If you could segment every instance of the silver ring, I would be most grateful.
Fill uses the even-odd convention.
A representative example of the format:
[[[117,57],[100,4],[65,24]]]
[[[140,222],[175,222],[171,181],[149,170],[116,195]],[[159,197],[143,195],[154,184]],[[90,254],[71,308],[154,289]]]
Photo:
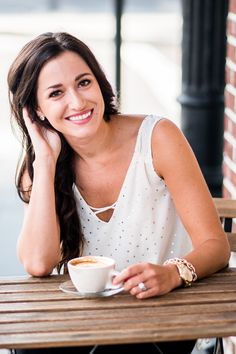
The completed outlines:
[[[140,282],[138,285],[139,289],[142,291],[147,291],[147,288],[143,282]]]

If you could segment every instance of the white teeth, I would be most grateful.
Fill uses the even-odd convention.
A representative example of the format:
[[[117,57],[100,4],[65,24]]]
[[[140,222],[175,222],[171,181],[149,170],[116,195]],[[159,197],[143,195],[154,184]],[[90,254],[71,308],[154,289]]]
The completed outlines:
[[[79,121],[83,120],[87,118],[91,115],[91,111],[90,111],[86,113],[81,115],[77,115],[72,117],[69,117],[68,120],[73,121]]]

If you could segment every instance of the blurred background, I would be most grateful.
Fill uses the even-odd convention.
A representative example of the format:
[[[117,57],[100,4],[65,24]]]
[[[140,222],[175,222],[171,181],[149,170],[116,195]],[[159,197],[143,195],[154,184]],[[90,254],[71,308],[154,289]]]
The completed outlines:
[[[115,0],[42,0],[38,1],[28,0],[0,0],[0,98],[1,106],[0,129],[0,164],[1,168],[0,179],[0,276],[13,275],[23,275],[24,271],[16,256],[16,242],[22,222],[23,206],[17,195],[15,188],[15,170],[21,147],[19,143],[11,130],[7,88],[7,73],[12,62],[23,45],[40,33],[50,31],[67,31],[85,41],[95,53],[114,89],[116,83],[115,68],[115,41],[116,31]],[[121,76],[121,89],[120,93],[121,111],[125,113],[154,114],[166,116],[174,121],[178,126],[180,121],[180,107],[176,99],[180,93],[181,77],[181,52],[182,20],[180,0],[125,0],[122,19]]]

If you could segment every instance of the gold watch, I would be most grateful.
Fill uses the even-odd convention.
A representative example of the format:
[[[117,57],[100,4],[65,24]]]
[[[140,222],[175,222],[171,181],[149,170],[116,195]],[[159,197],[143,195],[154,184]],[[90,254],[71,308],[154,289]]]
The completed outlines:
[[[192,273],[184,263],[175,263],[176,266],[178,270],[180,277],[183,281],[185,287],[189,287],[191,286],[193,281],[193,277]]]
[[[191,286],[193,282],[197,280],[197,275],[194,267],[191,263],[184,259],[178,258],[172,258],[174,259],[169,259],[164,262],[164,265],[170,264],[174,264],[176,266],[180,276],[183,282],[185,287],[187,287]]]

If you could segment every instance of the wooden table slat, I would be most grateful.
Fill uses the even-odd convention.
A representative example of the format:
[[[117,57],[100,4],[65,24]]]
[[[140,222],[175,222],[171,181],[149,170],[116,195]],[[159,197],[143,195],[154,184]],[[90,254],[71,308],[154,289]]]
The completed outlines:
[[[26,301],[5,303],[6,304],[0,304],[0,313],[12,312],[14,313],[26,311],[42,311],[44,310],[49,311],[62,310],[67,309],[68,311],[71,309],[91,309],[95,310],[98,309],[102,309],[113,308],[114,310],[124,308],[140,308],[139,300],[135,301],[130,301],[124,297],[120,296],[116,302],[110,301],[106,301],[109,300],[105,298],[98,301],[96,300],[84,300],[68,299],[64,301],[58,301],[30,302]],[[216,295],[215,293],[208,293],[204,294],[201,294],[201,296],[193,298],[192,294],[184,294],[183,296],[179,296],[175,294],[167,295],[163,298],[161,297],[155,300],[146,300],[141,307],[162,306],[172,306],[173,304],[184,305],[189,305],[193,303],[198,304],[209,304],[213,303]],[[229,302],[235,301],[235,293],[236,292],[232,291],[227,293],[222,292],[218,293],[217,297],[219,302],[223,304]]]
[[[111,308],[104,310],[97,310],[95,314],[92,310],[81,310],[72,309],[68,310],[52,311],[50,312],[45,310],[41,311],[13,313],[6,313],[0,317],[0,324],[9,323],[22,323],[36,321],[36,322],[43,321],[60,321],[75,320],[80,321],[84,318],[94,321],[97,317],[110,318],[114,318],[114,310]],[[225,313],[235,311],[236,313],[236,303],[224,303],[224,306],[218,303],[213,306],[209,306],[208,304],[202,304],[183,306],[176,305],[169,307],[164,307],[153,308],[153,306],[139,308],[139,316],[146,316],[151,317],[171,315],[176,316],[181,316],[185,314],[191,315],[196,313],[198,309],[198,316],[202,313],[206,314],[217,313]],[[136,313],[131,308],[129,311],[125,308],[118,311],[115,318],[119,321],[119,319],[123,319],[126,313],[130,317],[136,317]]]
[[[68,331],[44,333],[30,333],[3,335],[0,334],[0,348],[20,348],[25,347],[29,348],[75,346],[91,345],[91,338],[93,338],[93,343],[98,345],[105,344],[115,344],[133,343],[156,342],[162,341],[183,340],[189,339],[202,338],[202,334],[204,333],[206,337],[225,336],[229,336],[236,332],[236,321],[227,326],[224,324],[214,324],[214,326],[208,324],[204,325],[199,323],[192,324],[191,326],[185,325],[185,332],[183,332],[183,323],[179,328],[166,326],[158,330],[155,328],[133,328],[124,330],[123,327],[115,331],[107,329],[102,331],[79,332]]]
[[[105,312],[99,316],[99,319],[94,320],[94,316],[85,316],[80,318],[80,321],[77,319],[58,320],[54,321],[48,321],[13,323],[9,326],[9,324],[0,324],[0,333],[5,335],[22,333],[57,332],[65,331],[84,332],[96,331],[97,328],[100,331],[106,331],[107,328],[114,331],[118,330],[122,327],[124,331],[132,329],[152,328],[155,326],[156,330],[163,329],[166,325],[166,329],[174,327],[181,327],[184,320],[185,326],[193,326],[199,321],[199,313],[192,314],[184,313],[180,316],[173,316],[170,326],[169,318],[164,314],[160,314],[156,311],[155,316],[151,315],[151,308],[149,312],[146,313],[144,318],[141,316],[135,316],[130,312],[126,313],[126,320],[124,323],[124,314],[122,318],[107,316]],[[212,324],[221,323],[223,318],[226,326],[236,322],[236,314],[232,317],[230,313],[220,312],[209,313],[200,324],[211,326]]]

